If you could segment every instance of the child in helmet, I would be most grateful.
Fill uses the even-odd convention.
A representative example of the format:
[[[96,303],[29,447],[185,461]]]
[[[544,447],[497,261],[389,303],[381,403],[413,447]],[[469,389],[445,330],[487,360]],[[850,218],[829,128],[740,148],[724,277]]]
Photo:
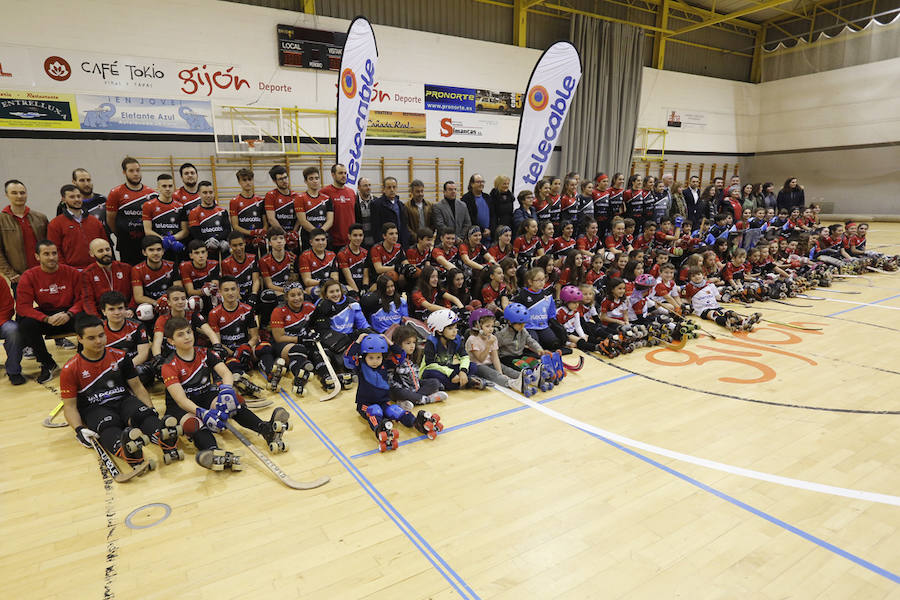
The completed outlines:
[[[520,393],[524,391],[523,382],[530,374],[530,370],[526,369],[521,371],[502,364],[499,358],[497,337],[493,334],[496,317],[491,310],[484,308],[478,308],[471,313],[469,317],[470,334],[466,341],[465,348],[472,362],[478,365],[478,372],[480,376],[499,385],[505,386]]]
[[[642,324],[647,320],[651,313],[655,308],[655,304],[648,299],[656,283],[655,278],[648,274],[640,274],[635,278],[634,285],[634,290],[628,300],[628,322]]]
[[[375,435],[381,451],[394,450],[399,446],[399,432],[395,431],[393,421],[397,421],[424,434],[430,439],[434,439],[443,428],[438,415],[420,409],[415,416],[409,411],[398,405],[390,404],[390,385],[388,377],[388,360],[389,344],[383,335],[369,333],[361,333],[344,354],[344,364],[348,369],[357,370],[359,378],[356,399],[356,410],[368,423]]]
[[[524,305],[512,301],[504,310],[504,319],[508,322],[507,326],[500,330],[496,335],[498,343],[498,352],[501,364],[519,370],[532,369],[540,369],[540,355],[550,355],[549,351],[543,349],[539,342],[529,334],[525,326],[529,318],[529,311]]]
[[[581,316],[584,310],[583,305],[583,293],[578,287],[567,285],[560,292],[560,301],[562,305],[557,311],[557,319],[565,328],[567,336],[567,345],[578,348],[583,351],[592,352],[597,350],[597,338],[589,336],[584,330]]]
[[[413,405],[421,405],[445,401],[448,397],[446,392],[442,391],[440,382],[435,379],[420,379],[418,366],[422,357],[422,353],[418,346],[419,337],[416,329],[407,323],[396,327],[393,332],[388,365],[391,386],[390,393],[390,399],[408,410],[412,410]]]
[[[425,341],[425,351],[419,375],[423,378],[437,379],[446,390],[455,390],[467,387],[485,389],[485,383],[478,375],[478,367],[470,362],[469,356],[465,353],[462,339],[458,334],[458,317],[451,309],[441,309],[429,314],[427,321],[428,328],[434,333]]]
[[[734,331],[750,331],[761,318],[761,314],[757,312],[745,317],[731,310],[725,310],[720,306],[718,299],[721,295],[715,285],[707,280],[700,267],[691,267],[689,283],[685,287],[685,297],[691,304],[694,313],[704,319],[713,321],[722,326]]]

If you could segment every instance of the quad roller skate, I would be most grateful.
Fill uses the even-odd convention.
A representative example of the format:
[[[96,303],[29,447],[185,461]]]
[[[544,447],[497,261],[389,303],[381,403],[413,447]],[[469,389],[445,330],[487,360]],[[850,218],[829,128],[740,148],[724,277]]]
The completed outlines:
[[[346,372],[341,372],[338,376],[342,390],[347,390],[352,388],[354,382],[352,373]]]
[[[756,312],[743,319],[741,326],[741,330],[748,331],[752,331],[754,325],[760,321],[763,314]]]
[[[424,410],[419,410],[416,416],[414,424],[414,428],[421,433],[425,434],[428,439],[432,440],[436,438],[439,433],[445,428],[440,421],[440,416]]]
[[[185,455],[183,451],[177,447],[178,436],[182,434],[182,428],[175,417],[170,415],[165,415],[162,419],[162,426],[157,434],[158,442],[163,454],[163,460],[166,465],[171,464],[172,462],[184,460]]]
[[[385,452],[389,450],[396,450],[399,445],[399,432],[394,429],[394,425],[392,421],[385,419],[379,422],[376,417],[370,415],[370,419],[375,427],[374,433],[379,445],[380,452]]]
[[[287,443],[283,441],[282,437],[284,432],[293,428],[293,424],[289,422],[289,414],[283,407],[277,407],[274,410],[268,422],[264,422],[262,427],[260,433],[265,440],[271,453],[287,452],[289,448]]]
[[[559,384],[565,376],[566,372],[562,358],[562,353],[558,350],[553,352],[551,356],[552,358],[556,376],[555,384]]]
[[[615,346],[614,342],[611,338],[607,338],[600,341],[597,345],[597,351],[609,358],[613,358],[618,357],[619,353]]]
[[[560,379],[557,369],[556,357],[555,353],[548,355],[541,355],[542,371],[542,378],[548,382],[551,387],[557,385]]]
[[[298,375],[294,377],[293,382],[293,393],[298,396],[305,396],[305,389],[310,375],[310,371],[303,369]]]
[[[744,318],[732,311],[728,311],[725,315],[726,319],[726,326],[731,332],[737,331],[741,331],[744,322]]]
[[[264,389],[257,385],[250,380],[245,373],[234,373],[234,387],[242,394],[254,398],[258,398]]]
[[[137,469],[145,460],[143,454],[143,447],[150,444],[150,439],[138,428],[130,427],[126,427],[123,432],[120,439],[121,445],[118,454],[126,463],[134,469]],[[152,459],[147,459],[148,471],[153,471],[156,467],[156,462]]]
[[[329,374],[320,374],[319,376],[320,382],[324,392],[329,392],[334,391],[336,384]]]
[[[286,370],[286,364],[283,358],[278,358],[274,364],[271,372],[268,376],[268,382],[267,386],[269,390],[273,392],[278,390],[281,378],[282,378]]]
[[[243,468],[240,455],[221,449],[206,449],[197,453],[196,458],[196,462],[203,467],[213,471],[221,471],[227,468],[233,471],[241,471]]]
[[[536,370],[526,368],[522,370],[521,374],[522,386],[522,394],[527,398],[537,394],[540,384],[540,373]]]

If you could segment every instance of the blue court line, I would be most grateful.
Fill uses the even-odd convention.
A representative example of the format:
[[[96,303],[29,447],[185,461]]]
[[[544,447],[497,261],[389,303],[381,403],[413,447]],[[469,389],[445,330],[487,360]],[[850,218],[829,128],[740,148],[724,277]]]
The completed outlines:
[[[900,583],[900,575],[891,572],[809,533],[761,510],[747,504],[729,495],[636,451],[598,434],[572,425],[573,427],[655,467],[664,471],[696,487],[714,495],[732,504],[823,548],[895,583]]]
[[[857,306],[836,312],[825,316],[827,317],[831,317],[849,312],[863,308],[869,305],[882,303],[896,298],[900,297],[900,294],[898,294],[885,298],[863,305]]]
[[[479,599],[480,598],[472,589],[449,565],[403,516],[379,491],[346,456],[328,436],[324,433],[307,413],[281,388],[279,393],[285,401],[313,432],[314,434],[350,473],[373,500],[388,516],[406,536],[463,598]]]
[[[524,405],[520,406],[446,428],[439,434],[442,436],[453,431],[468,427],[514,413],[526,410],[528,407]],[[594,384],[538,401],[539,404],[544,404],[573,395],[578,394],[636,376],[635,374],[628,374],[595,384]],[[349,458],[352,460],[379,453],[377,448],[354,455]],[[399,446],[402,446],[418,442],[426,439],[426,435],[421,435],[407,440],[400,443]]]

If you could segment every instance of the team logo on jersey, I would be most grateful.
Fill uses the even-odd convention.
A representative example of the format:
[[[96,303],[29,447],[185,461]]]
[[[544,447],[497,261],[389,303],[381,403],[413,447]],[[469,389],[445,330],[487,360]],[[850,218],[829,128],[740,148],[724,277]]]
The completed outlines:
[[[352,69],[348,68],[345,68],[341,75],[340,85],[342,91],[347,98],[352,99],[356,94],[357,89],[356,76]]]
[[[528,93],[528,102],[532,109],[536,111],[541,111],[549,104],[549,95],[545,87],[536,84]]]
[[[98,276],[95,275],[93,278],[95,282],[99,282],[100,281]],[[121,273],[117,274],[120,275],[121,275]]]
[[[56,283],[52,283],[49,287],[49,293],[52,294],[58,294],[60,289],[58,285]]]
[[[90,372],[87,370],[83,370],[85,371],[82,371],[81,375],[83,379],[88,379],[90,376]]]
[[[117,279],[123,279],[123,273],[121,272],[117,272],[116,275]]]
[[[220,317],[219,321],[221,322],[219,323],[225,323],[226,320],[224,316]]]
[[[285,319],[286,322],[291,322],[292,318],[290,315],[287,315]]]
[[[184,376],[187,374],[185,369],[181,369],[180,372],[181,375]]]

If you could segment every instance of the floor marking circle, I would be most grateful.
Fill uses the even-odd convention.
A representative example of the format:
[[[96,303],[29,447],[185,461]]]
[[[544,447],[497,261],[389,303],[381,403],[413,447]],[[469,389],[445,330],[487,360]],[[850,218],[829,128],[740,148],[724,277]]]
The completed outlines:
[[[155,526],[167,519],[173,511],[169,505],[162,503],[151,503],[134,509],[126,518],[125,521],[126,526],[132,529],[143,529]],[[162,514],[158,515],[160,509],[162,510]],[[135,520],[139,521],[136,524]]]

